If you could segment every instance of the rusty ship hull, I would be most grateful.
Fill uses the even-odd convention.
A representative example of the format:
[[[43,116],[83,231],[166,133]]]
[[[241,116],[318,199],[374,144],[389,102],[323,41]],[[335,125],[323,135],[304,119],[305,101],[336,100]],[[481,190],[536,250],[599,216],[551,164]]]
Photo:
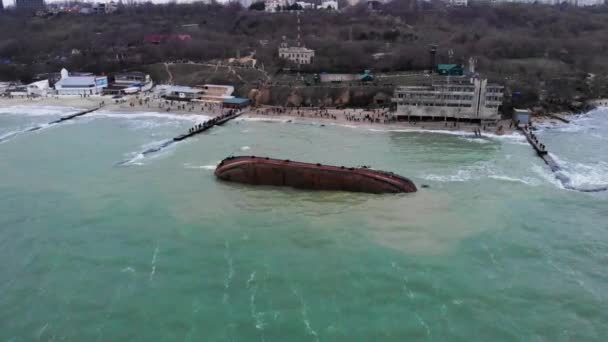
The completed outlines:
[[[374,193],[403,193],[416,192],[417,189],[413,182],[406,178],[393,173],[366,168],[352,168],[340,166],[334,166],[252,156],[227,157],[218,165],[215,171],[215,176],[221,180],[255,185],[286,186],[301,189]]]

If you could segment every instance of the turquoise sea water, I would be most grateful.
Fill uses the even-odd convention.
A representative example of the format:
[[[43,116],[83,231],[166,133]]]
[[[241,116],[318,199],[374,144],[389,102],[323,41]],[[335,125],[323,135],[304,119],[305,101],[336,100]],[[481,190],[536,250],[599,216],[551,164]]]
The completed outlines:
[[[0,341],[566,341],[604,341],[608,335],[608,195],[566,191],[519,135],[478,140],[459,134],[406,132],[248,120],[236,121],[142,159],[136,154],[188,129],[199,118],[157,114],[127,115],[99,113],[34,132],[17,135],[0,144]],[[368,165],[408,176],[417,184],[431,185],[415,194],[383,195],[311,192],[220,183],[213,176],[213,167],[226,155],[251,154],[341,165]],[[600,110],[578,117],[573,124],[542,128],[538,133],[576,185],[608,184],[608,110]],[[55,119],[71,109],[11,107],[0,109],[0,136]],[[131,164],[119,168],[117,161],[132,159]]]

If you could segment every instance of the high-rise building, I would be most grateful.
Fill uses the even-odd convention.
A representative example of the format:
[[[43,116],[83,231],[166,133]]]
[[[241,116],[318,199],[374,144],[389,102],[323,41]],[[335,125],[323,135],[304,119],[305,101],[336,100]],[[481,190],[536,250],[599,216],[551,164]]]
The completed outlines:
[[[0,11],[1,13],[4,9],[3,1],[1,0],[0,1]]]
[[[44,0],[16,0],[15,3],[17,10],[39,10],[44,9],[45,5],[45,4]]]

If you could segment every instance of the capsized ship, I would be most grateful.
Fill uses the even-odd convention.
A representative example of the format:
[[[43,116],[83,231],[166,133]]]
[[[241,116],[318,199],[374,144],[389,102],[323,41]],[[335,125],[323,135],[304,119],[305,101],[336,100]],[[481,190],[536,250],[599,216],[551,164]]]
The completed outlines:
[[[390,172],[376,170],[365,167],[358,168],[317,164],[252,156],[237,156],[227,158],[220,162],[215,171],[215,175],[221,180],[256,185],[287,186],[302,189],[375,193],[408,193],[418,191],[413,182],[406,178]]]

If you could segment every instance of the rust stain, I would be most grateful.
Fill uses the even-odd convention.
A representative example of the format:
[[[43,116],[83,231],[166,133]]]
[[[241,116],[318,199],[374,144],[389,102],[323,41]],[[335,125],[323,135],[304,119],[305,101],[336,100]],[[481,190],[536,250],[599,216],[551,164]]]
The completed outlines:
[[[358,168],[307,163],[294,161],[252,156],[240,156],[225,158],[215,170],[215,176],[222,180],[255,185],[287,186],[302,189],[344,191],[372,193],[403,193],[416,192],[418,188],[408,179],[390,172],[371,169],[363,167]]]

